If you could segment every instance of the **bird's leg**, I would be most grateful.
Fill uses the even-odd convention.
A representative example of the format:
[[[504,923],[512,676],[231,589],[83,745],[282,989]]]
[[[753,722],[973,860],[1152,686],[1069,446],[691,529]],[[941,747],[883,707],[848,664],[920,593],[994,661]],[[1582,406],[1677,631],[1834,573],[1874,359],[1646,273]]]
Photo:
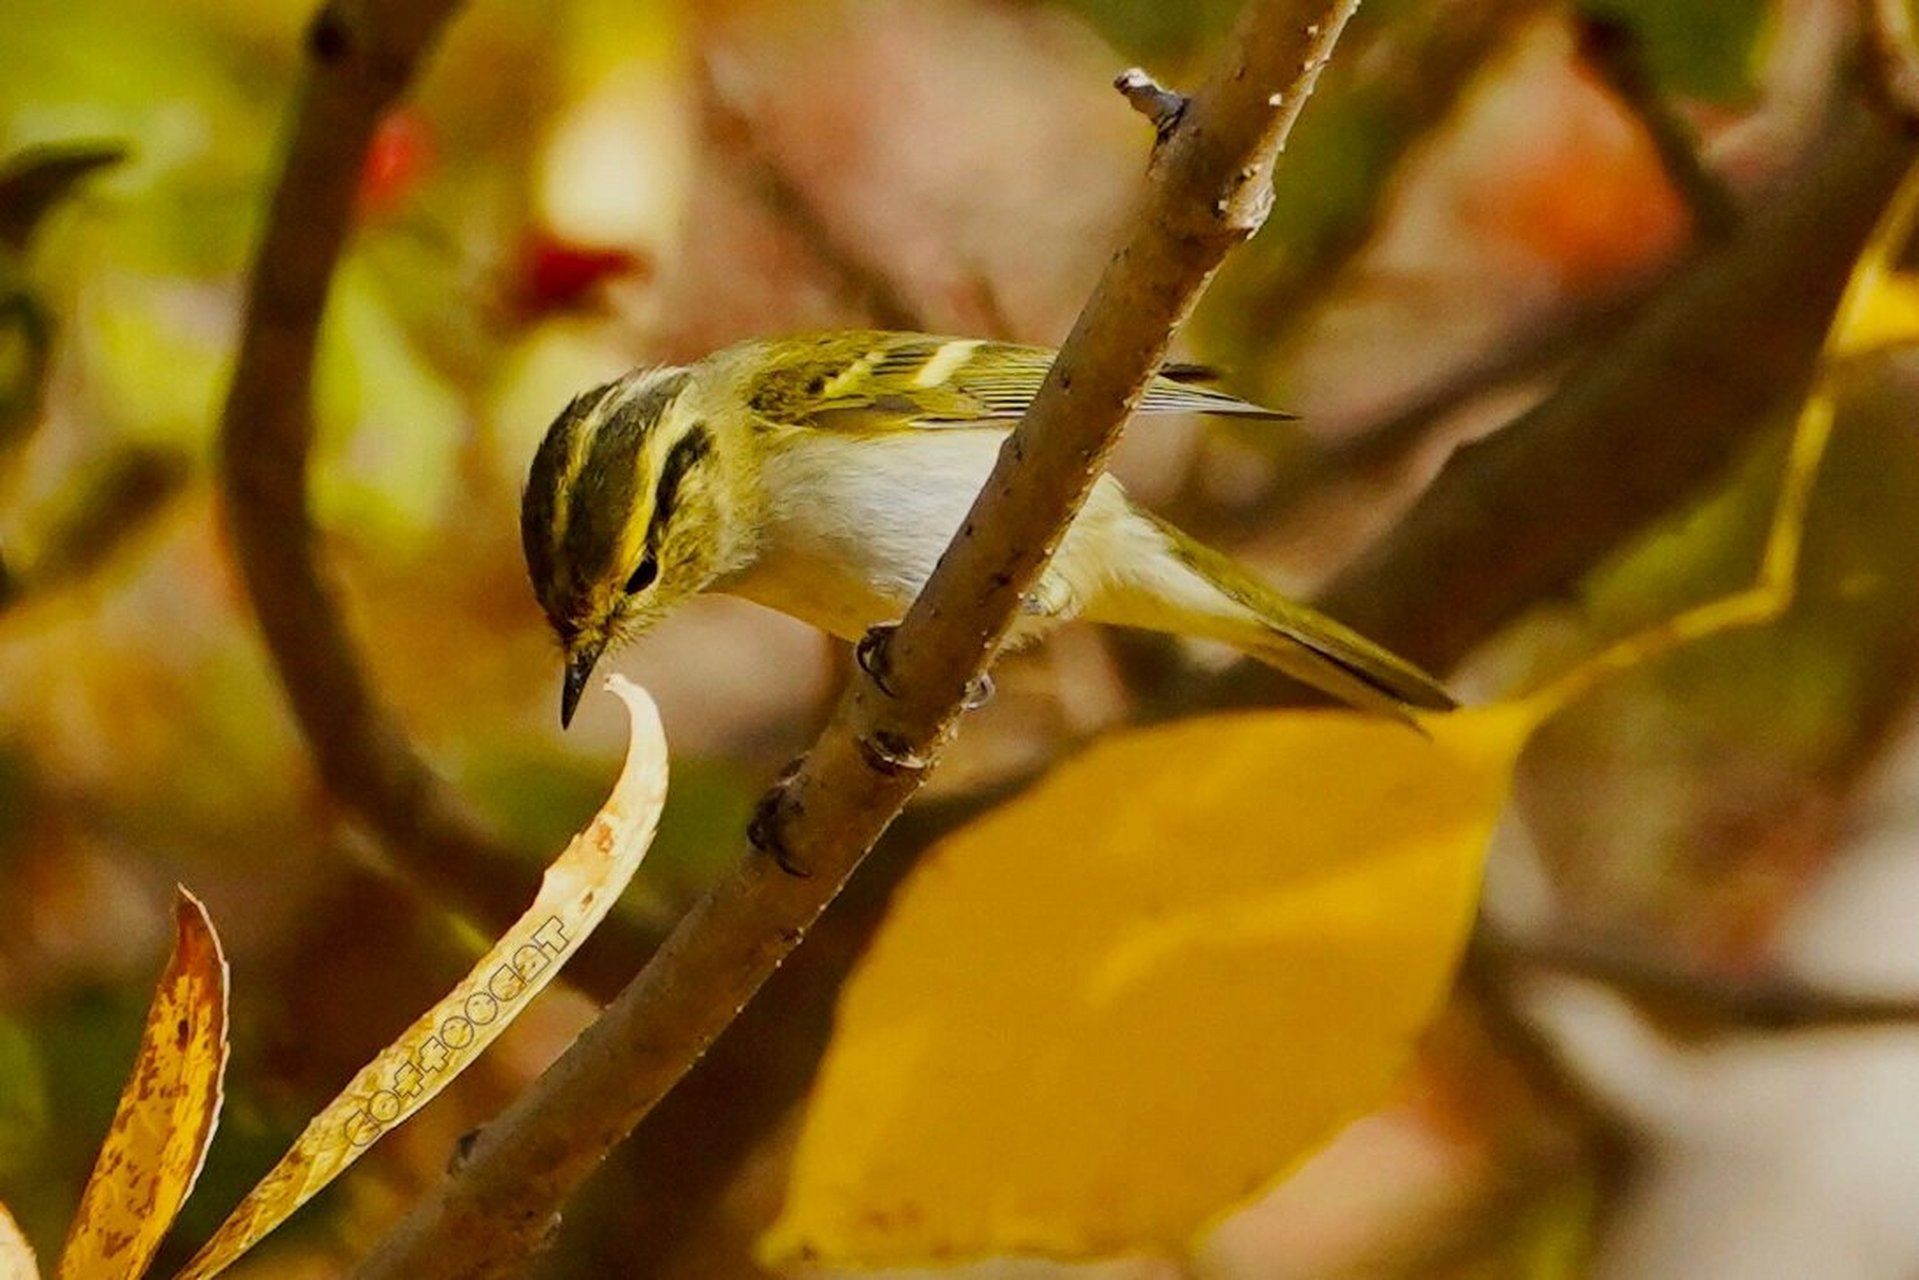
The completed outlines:
[[[1058,574],[1048,573],[1021,597],[1020,607],[1022,613],[1029,617],[1064,618],[1075,612],[1071,589]]]
[[[857,663],[883,695],[894,697],[895,693],[889,682],[890,666],[888,647],[893,635],[898,629],[898,623],[883,623],[869,628],[857,643],[854,650]]]
[[[898,624],[880,624],[868,629],[855,646],[855,657],[860,669],[866,673],[880,692],[890,698],[897,696],[890,682],[891,669],[888,649],[893,635],[898,629]],[[963,699],[964,710],[975,710],[990,702],[996,690],[990,675],[982,673],[968,683]]]

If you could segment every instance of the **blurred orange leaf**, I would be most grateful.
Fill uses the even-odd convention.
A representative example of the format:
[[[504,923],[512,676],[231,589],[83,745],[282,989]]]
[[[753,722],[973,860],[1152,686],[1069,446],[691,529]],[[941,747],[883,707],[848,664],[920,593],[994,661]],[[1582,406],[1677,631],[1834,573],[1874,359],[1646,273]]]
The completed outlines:
[[[174,951],[150,1006],[135,1062],[68,1234],[58,1269],[60,1280],[133,1280],[143,1273],[198,1176],[219,1114],[226,1061],[227,969],[216,934],[199,901],[181,888],[176,898]]]
[[[392,213],[412,194],[435,165],[437,146],[431,125],[417,108],[402,106],[383,118],[373,134],[361,172],[356,199],[357,212],[364,218],[375,218]]]
[[[605,806],[549,867],[534,903],[455,988],[358,1073],[345,1089],[310,1122],[287,1154],[244,1199],[181,1273],[181,1280],[212,1276],[225,1268],[359,1158],[380,1136],[419,1110],[480,1055],[557,974],[564,963],[599,924],[631,880],[652,840],[667,792],[667,748],[656,708],[645,691],[616,675],[607,684],[628,705],[631,737],[625,766]]]
[[[1178,1247],[1379,1100],[1445,993],[1472,920],[1486,841],[1505,800],[1516,755],[1544,708],[1528,702],[1431,717],[1424,736],[1398,723],[1340,712],[1284,712],[1204,719],[1117,736],[1092,748],[1029,793],[932,850],[906,887],[841,1001],[836,1033],[805,1123],[784,1214],[762,1244],[769,1259],[895,1266],[1020,1251],[1075,1258]]]

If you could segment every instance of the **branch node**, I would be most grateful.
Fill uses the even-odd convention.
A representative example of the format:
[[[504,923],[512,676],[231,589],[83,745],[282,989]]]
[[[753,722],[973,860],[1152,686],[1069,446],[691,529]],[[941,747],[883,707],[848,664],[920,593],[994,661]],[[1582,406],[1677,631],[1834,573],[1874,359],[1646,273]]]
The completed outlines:
[[[1162,86],[1142,68],[1134,67],[1120,73],[1114,80],[1114,86],[1127,100],[1132,107],[1148,118],[1155,128],[1158,142],[1164,142],[1178,126],[1190,102],[1186,96]]]
[[[447,1176],[456,1176],[469,1163],[473,1149],[484,1131],[484,1126],[477,1126],[459,1135],[455,1140],[446,1165]]]
[[[316,15],[307,33],[307,48],[310,58],[322,65],[336,65],[347,60],[351,52],[353,41],[348,25],[333,5],[327,5]]]
[[[771,857],[782,872],[796,879],[810,879],[812,872],[795,858],[785,840],[784,831],[788,789],[787,781],[782,780],[767,791],[757,803],[746,833],[749,842],[756,851]]]

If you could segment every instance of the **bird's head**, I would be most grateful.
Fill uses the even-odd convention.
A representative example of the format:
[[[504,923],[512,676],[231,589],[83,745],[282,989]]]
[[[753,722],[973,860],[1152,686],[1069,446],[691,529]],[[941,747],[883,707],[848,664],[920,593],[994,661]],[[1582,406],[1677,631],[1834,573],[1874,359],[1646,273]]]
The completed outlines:
[[[715,429],[688,404],[689,369],[662,368],[638,371],[576,397],[558,416],[535,453],[522,499],[522,544],[534,592],[565,653],[561,719],[566,726],[596,662],[605,651],[642,632],[713,581],[724,570],[731,511],[726,497]]]

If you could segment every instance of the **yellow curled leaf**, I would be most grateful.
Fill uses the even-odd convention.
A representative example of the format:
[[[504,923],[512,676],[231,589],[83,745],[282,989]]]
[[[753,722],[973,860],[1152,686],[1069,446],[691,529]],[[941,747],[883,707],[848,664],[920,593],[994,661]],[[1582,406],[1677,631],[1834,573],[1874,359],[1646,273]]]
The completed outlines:
[[[1176,1250],[1381,1099],[1445,994],[1473,918],[1483,857],[1521,746],[1546,708],[1528,701],[1427,718],[1428,737],[1397,723],[1340,712],[1277,712],[1202,719],[1111,737],[1061,767],[1029,793],[942,842],[914,872],[842,997],[834,1036],[803,1127],[783,1215],[761,1243],[768,1260],[846,1266],[922,1265],[1013,1252],[1083,1259],[1139,1250]]]
[[[631,879],[651,843],[667,793],[667,749],[656,706],[646,692],[616,674],[606,684],[628,705],[631,734],[625,766],[606,804],[549,867],[533,905],[455,987],[355,1076],[342,1093],[311,1121],[282,1160],[252,1190],[180,1274],[180,1280],[197,1280],[220,1272],[360,1157],[380,1136],[416,1112],[468,1066],[518,1016],[604,918]]]
[[[31,1247],[4,1205],[0,1205],[0,1280],[40,1280],[37,1263]]]
[[[69,1230],[57,1272],[61,1280],[134,1280],[143,1274],[197,1178],[218,1117],[227,1052],[227,967],[215,932],[200,902],[183,888],[176,892],[174,950],[150,1005],[134,1064]]]

